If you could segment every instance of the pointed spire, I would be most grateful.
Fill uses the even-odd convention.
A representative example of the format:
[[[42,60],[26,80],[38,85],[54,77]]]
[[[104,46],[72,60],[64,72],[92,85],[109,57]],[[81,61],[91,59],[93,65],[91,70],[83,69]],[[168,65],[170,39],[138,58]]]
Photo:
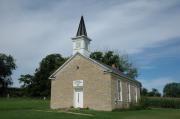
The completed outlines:
[[[87,36],[86,28],[85,25],[84,20],[82,15],[81,18],[78,29],[76,36],[83,36],[81,35]]]

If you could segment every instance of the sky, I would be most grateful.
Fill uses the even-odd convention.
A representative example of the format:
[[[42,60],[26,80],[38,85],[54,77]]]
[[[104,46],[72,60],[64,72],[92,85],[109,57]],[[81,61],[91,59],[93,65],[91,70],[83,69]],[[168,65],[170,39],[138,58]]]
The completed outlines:
[[[91,51],[101,50],[103,51],[107,49],[118,51],[123,54],[128,54],[131,62],[133,62],[134,66],[138,68],[139,74],[138,79],[146,89],[157,88],[161,93],[165,84],[173,82],[180,82],[180,0],[109,0],[34,0],[0,0],[0,53],[10,54],[16,59],[17,69],[13,73],[12,77],[13,81],[13,87],[21,87],[18,78],[23,74],[33,74],[36,68],[39,67],[39,63],[46,55],[54,53],[59,53],[66,57],[72,55],[72,43],[71,38],[75,36],[77,31],[78,26],[81,15],[84,16],[88,36],[92,39],[91,46]]]

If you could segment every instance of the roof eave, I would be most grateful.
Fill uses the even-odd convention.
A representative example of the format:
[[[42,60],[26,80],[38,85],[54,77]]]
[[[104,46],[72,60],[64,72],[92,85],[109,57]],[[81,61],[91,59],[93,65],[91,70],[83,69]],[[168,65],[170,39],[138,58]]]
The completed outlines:
[[[83,35],[79,36],[73,37],[70,39],[75,40],[83,37],[84,38],[85,38],[90,41],[92,41],[88,36]]]
[[[114,72],[112,70],[108,70],[104,72],[115,74],[121,77],[125,78],[129,80],[140,84],[140,85],[142,84],[138,81],[134,79],[132,79],[128,77],[124,76]]]

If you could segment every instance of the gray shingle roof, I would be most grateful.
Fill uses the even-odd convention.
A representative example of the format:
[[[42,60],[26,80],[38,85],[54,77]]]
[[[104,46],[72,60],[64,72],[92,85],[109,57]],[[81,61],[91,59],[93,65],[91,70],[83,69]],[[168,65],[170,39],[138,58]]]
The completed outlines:
[[[114,68],[111,66],[105,64],[96,60],[95,61],[99,63],[105,67],[106,67],[111,70],[113,70],[111,71],[117,74],[128,78],[128,76],[116,68]],[[93,58],[93,60],[94,60],[94,59]]]

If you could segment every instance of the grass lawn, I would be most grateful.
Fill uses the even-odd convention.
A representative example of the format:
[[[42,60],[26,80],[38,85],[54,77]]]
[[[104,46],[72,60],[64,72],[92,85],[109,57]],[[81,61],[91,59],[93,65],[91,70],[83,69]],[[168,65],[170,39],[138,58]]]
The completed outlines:
[[[0,99],[0,119],[73,119],[91,119],[118,119],[180,119],[180,110],[176,109],[153,109],[149,110],[133,111],[112,112],[95,111],[91,110],[85,110],[73,111],[76,112],[84,114],[91,114],[91,116],[89,115],[81,115],[63,112],[60,112],[56,110],[50,110],[49,107],[49,103],[48,99],[47,101],[36,99]]]

